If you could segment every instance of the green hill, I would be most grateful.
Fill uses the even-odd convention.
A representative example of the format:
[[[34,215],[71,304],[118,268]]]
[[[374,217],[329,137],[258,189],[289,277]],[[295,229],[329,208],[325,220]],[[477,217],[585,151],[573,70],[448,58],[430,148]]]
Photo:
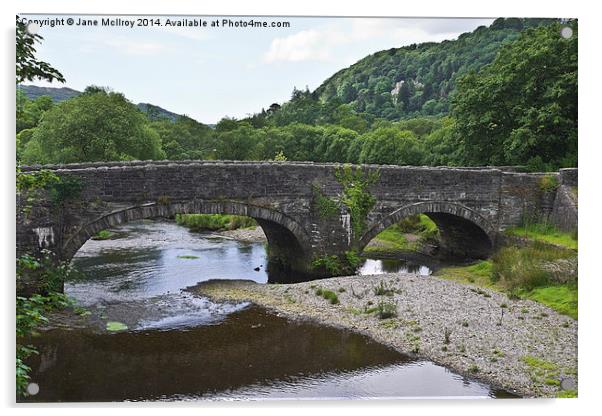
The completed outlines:
[[[29,99],[34,100],[42,96],[50,96],[54,102],[61,102],[77,96],[81,94],[81,92],[70,88],[64,87],[59,88],[51,87],[42,87],[31,85],[19,85],[17,88],[21,90]],[[174,113],[163,108],[149,103],[140,103],[136,105],[140,110],[147,114],[151,120],[156,120],[164,118],[174,121],[180,116],[180,114]]]
[[[320,103],[323,108],[335,108],[340,104],[349,104],[354,112],[392,120],[427,115],[440,115],[448,113],[450,103],[449,96],[454,90],[458,79],[470,71],[477,71],[492,62],[501,46],[516,39],[521,31],[527,28],[552,23],[557,19],[535,19],[501,18],[496,20],[488,27],[482,26],[471,32],[460,35],[458,39],[434,43],[415,44],[408,46],[381,51],[368,56],[347,68],[335,73],[311,94],[312,98]],[[297,91],[290,103],[283,105],[281,111],[298,113],[308,106],[307,95]],[[286,120],[291,118],[281,114],[279,118]],[[295,97],[299,102],[295,103]]]

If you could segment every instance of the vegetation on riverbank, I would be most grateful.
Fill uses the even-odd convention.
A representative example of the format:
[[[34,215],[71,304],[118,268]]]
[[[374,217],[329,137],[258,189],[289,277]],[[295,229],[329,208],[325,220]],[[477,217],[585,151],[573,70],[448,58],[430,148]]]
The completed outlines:
[[[176,220],[177,224],[187,227],[193,232],[208,231],[213,231],[232,230],[242,228],[253,228],[258,226],[257,222],[252,218],[243,216],[219,214],[176,214]]]
[[[368,246],[364,249],[363,253],[374,255],[382,255],[391,256],[410,251],[417,251],[424,243],[435,242],[438,237],[438,230],[436,224],[427,216],[423,214],[408,217],[384,230],[375,237]]]
[[[533,223],[519,227],[513,227],[506,230],[505,233],[510,236],[523,237],[532,240],[539,241],[564,247],[575,250],[578,250],[578,243],[577,232],[570,233],[559,230],[551,224],[547,223]]]
[[[491,259],[466,266],[447,267],[435,272],[436,276],[462,283],[471,284],[503,292],[514,298],[530,299],[543,304],[563,314],[578,319],[578,294],[577,255],[574,251],[553,246],[538,241],[534,241],[524,247],[502,247]]]
[[[32,274],[38,274],[41,282],[40,292],[27,297],[21,296],[16,296],[16,391],[19,396],[27,396],[27,386],[30,380],[29,373],[32,369],[24,363],[28,357],[39,352],[31,345],[27,344],[29,337],[35,335],[37,329],[48,321],[46,317],[50,312],[74,306],[74,302],[65,295],[59,292],[63,281],[73,271],[67,264],[56,264],[50,257],[50,253],[44,253],[44,258],[36,259],[28,255],[24,255],[18,258],[16,270],[17,287]]]

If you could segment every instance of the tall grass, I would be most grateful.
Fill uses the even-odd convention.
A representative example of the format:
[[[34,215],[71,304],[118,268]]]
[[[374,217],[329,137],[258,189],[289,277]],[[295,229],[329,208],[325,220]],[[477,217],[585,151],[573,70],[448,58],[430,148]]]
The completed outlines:
[[[255,220],[249,217],[232,215],[212,214],[176,214],[176,222],[180,225],[184,226],[195,232],[202,231],[207,231],[232,230],[240,228],[254,227],[258,225]]]
[[[505,247],[500,249],[493,257],[493,265],[491,273],[491,278],[493,282],[499,282],[504,288],[513,293],[518,289],[533,290],[534,288],[549,285],[554,283],[554,273],[545,265],[560,259],[567,259],[575,256],[575,253],[568,250],[551,246],[547,244],[535,241],[527,247]]]

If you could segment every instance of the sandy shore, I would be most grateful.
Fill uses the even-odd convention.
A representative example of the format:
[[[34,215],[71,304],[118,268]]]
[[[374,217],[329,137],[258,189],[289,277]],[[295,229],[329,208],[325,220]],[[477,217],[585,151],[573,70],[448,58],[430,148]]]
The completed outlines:
[[[386,275],[340,277],[287,285],[278,284],[262,285],[246,281],[209,281],[188,290],[222,301],[235,301],[248,300],[293,319],[310,319],[322,324],[350,329],[367,335],[402,352],[426,358],[464,374],[527,397],[555,397],[560,390],[559,382],[564,379],[567,384],[577,381],[577,322],[542,305],[528,300],[511,300],[503,294],[433,277],[420,277],[415,275],[390,274]],[[397,317],[382,320],[372,310],[382,302],[396,304]],[[321,288],[336,292],[339,303],[334,305],[315,292]],[[376,296],[375,290],[382,284],[390,293]]]

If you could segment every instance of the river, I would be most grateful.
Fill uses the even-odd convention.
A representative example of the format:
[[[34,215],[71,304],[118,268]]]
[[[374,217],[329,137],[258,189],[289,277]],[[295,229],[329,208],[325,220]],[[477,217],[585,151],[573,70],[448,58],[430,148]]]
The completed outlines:
[[[244,243],[209,233],[192,233],[172,222],[141,221],[114,229],[119,239],[88,241],[72,261],[79,273],[65,284],[65,292],[92,313],[87,326],[50,329],[34,339],[33,343],[41,352],[28,360],[32,368],[31,381],[39,385],[39,392],[24,401],[135,401],[214,400],[464,397],[486,398],[509,397],[507,393],[452,372],[431,362],[411,358],[358,334],[308,322],[293,322],[249,303],[227,304],[193,296],[185,288],[210,279],[250,279],[260,283],[268,283],[264,243]],[[423,275],[431,274],[431,266],[410,261],[367,259],[359,271],[364,274],[402,271]],[[128,330],[111,333],[103,328],[109,320],[126,324]]]

